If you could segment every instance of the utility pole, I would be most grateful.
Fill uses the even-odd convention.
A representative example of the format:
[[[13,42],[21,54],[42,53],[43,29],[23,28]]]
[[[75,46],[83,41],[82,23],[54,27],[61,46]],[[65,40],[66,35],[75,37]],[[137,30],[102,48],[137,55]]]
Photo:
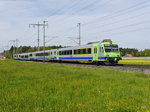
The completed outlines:
[[[19,40],[17,39],[15,40],[16,46],[16,53],[18,53],[18,44]]]
[[[37,26],[38,28],[38,40],[37,38],[38,42],[38,47],[37,51],[40,51],[40,46],[39,48],[40,44],[40,37],[39,39],[40,35],[40,26],[43,26],[43,24],[40,24],[38,21],[38,24],[29,24],[29,27],[33,26],[33,27]]]
[[[44,56],[44,60],[43,60],[45,64],[45,42],[46,44],[45,39],[46,38],[45,29],[46,25],[48,28],[48,21],[45,21],[44,19],[43,24],[43,46]]]
[[[10,42],[13,42],[13,46],[14,48],[13,53],[17,53],[17,49],[19,40],[17,39],[13,40],[10,40]]]
[[[16,40],[11,40],[9,41],[13,43],[12,47],[13,45],[13,52],[11,53],[15,54],[16,50],[15,51]]]
[[[78,23],[79,31],[79,39],[78,37],[79,41],[79,47],[81,44],[81,23]]]
[[[9,50],[8,51],[9,47],[10,46],[3,46],[4,52],[3,50],[3,54],[6,58],[7,57],[7,53]],[[2,49],[1,47],[0,49]]]
[[[13,42],[13,49],[12,56],[17,53],[17,48],[19,40],[17,39],[13,40],[10,40],[10,42]]]

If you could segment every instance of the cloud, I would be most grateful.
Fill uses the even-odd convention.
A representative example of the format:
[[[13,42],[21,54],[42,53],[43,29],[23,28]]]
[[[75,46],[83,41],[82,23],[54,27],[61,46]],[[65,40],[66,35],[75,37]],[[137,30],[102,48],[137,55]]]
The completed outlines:
[[[0,36],[2,44],[10,44],[8,40],[19,38],[21,42],[20,45],[33,45],[31,46],[37,45],[35,41],[37,37],[37,28],[30,28],[27,26],[31,23],[35,23],[39,22],[42,23],[44,19],[49,20],[49,27],[47,30],[47,36],[60,36],[47,45],[59,44],[66,45],[66,44],[71,45],[77,45],[67,38],[65,38],[69,36],[74,37],[78,37],[78,30],[77,23],[81,22],[82,38],[82,43],[85,44],[90,41],[96,41],[101,40],[106,38],[110,38],[115,41],[120,43],[124,48],[124,46],[135,47],[141,49],[147,48],[149,38],[150,33],[147,31],[143,31],[127,33],[125,34],[111,35],[107,32],[101,34],[102,31],[138,22],[141,22],[149,19],[150,14],[149,13],[150,7],[145,7],[142,9],[127,13],[114,18],[110,17],[112,16],[106,17],[109,19],[102,19],[102,17],[116,13],[119,10],[121,10],[136,4],[142,2],[142,0],[136,1],[138,0],[113,0],[102,7],[101,5],[109,0],[51,0],[0,0]],[[132,29],[146,27],[150,25],[148,22],[146,25],[140,25],[137,27],[128,28],[110,32],[111,33],[116,33],[122,31],[126,31]],[[134,18],[111,25],[108,25],[118,21],[127,18],[132,17],[138,14],[144,13],[144,12],[148,14]],[[42,44],[42,27],[40,35],[41,41],[41,46]],[[89,25],[90,20],[93,22]],[[143,42],[139,45],[140,40]],[[142,39],[146,40],[148,41],[142,41]],[[149,6],[149,3],[145,4]],[[61,42],[57,41],[61,40]]]

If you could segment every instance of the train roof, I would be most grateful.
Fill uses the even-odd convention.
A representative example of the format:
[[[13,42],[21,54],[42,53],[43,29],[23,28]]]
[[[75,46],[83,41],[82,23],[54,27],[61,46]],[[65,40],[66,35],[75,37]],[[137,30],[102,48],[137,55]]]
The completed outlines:
[[[98,42],[94,42],[92,44],[92,42],[87,44],[87,45],[76,46],[63,48],[59,48],[59,50],[64,50],[77,49],[85,48],[92,47],[94,43],[95,45],[96,43],[99,44],[97,43],[106,44],[112,43],[113,44],[118,44],[114,42],[113,43],[110,39],[106,39],[101,42],[99,40]],[[38,53],[43,53],[43,51],[37,51],[35,52],[24,53],[16,54],[13,55],[26,55]],[[52,49],[50,50],[45,50],[45,52],[55,51],[58,49]]]
[[[76,49],[85,48],[92,47],[92,45],[83,45],[81,46],[77,46],[64,48],[60,48],[59,50],[65,50]]]

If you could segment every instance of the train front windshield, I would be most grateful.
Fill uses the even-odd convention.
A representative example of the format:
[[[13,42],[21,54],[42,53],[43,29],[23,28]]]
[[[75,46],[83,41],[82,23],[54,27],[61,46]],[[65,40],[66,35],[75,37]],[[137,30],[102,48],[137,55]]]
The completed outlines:
[[[105,52],[119,52],[119,50],[118,45],[105,45]]]

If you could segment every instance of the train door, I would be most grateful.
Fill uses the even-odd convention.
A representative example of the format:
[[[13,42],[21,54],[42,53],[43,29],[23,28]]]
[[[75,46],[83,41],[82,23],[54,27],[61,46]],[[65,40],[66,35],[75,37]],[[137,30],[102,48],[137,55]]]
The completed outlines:
[[[48,58],[50,61],[51,57],[51,50],[49,50],[48,54]]]
[[[59,60],[59,50],[57,48],[56,53],[56,59]]]
[[[94,61],[98,61],[98,56],[99,44],[94,44],[92,48],[93,60]]]
[[[99,50],[99,57],[104,57],[104,47],[102,45]]]

